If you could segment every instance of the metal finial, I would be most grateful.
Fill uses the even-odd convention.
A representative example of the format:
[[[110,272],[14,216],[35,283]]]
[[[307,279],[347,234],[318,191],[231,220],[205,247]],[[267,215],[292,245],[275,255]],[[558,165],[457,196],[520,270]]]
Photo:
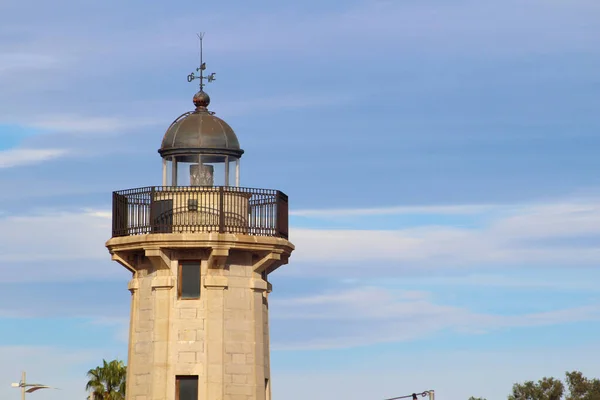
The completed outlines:
[[[196,79],[199,79],[199,87],[201,93],[205,85],[204,80],[205,79],[210,83],[217,79],[215,77],[216,73],[212,73],[205,77],[204,74],[204,70],[206,70],[206,63],[203,62],[203,41],[204,33],[197,34],[199,39],[200,53],[200,63],[198,68],[196,68],[196,72],[199,72],[199,75],[197,75],[193,72],[187,76],[188,83]]]

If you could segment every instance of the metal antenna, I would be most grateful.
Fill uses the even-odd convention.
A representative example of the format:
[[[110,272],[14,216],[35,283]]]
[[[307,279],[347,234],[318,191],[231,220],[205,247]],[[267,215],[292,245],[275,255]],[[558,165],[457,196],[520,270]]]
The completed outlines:
[[[203,41],[204,33],[201,33],[197,34],[197,35],[199,39],[200,53],[200,68],[199,66],[200,72],[200,91],[202,91],[204,85],[203,81],[204,77],[203,76],[203,72],[205,68],[205,66],[203,62]]]
[[[200,55],[200,66],[195,71],[200,73],[197,75],[193,72],[187,76],[187,81],[191,82],[196,79],[200,79],[199,86],[201,93],[205,85],[204,80],[205,79],[210,83],[217,79],[215,77],[216,73],[212,73],[205,77],[203,73],[206,68],[206,64],[203,61],[203,41],[204,33],[198,33],[197,35],[199,39]]]

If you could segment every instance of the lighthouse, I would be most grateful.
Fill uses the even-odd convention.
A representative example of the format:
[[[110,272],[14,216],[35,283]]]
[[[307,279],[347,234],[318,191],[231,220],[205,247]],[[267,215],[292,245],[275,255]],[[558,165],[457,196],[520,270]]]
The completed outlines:
[[[271,383],[268,310],[269,274],[287,263],[294,246],[288,240],[288,197],[279,190],[242,187],[240,161],[244,152],[233,129],[209,109],[210,98],[204,90],[205,84],[214,80],[215,74],[205,75],[206,64],[201,59],[195,74],[188,75],[188,81],[200,80],[199,90],[193,97],[194,109],[175,119],[167,129],[158,152],[162,159],[162,176],[157,176],[160,186],[127,189],[113,192],[112,237],[106,244],[112,258],[133,274],[128,286],[131,298],[126,399],[132,400],[270,400]]]

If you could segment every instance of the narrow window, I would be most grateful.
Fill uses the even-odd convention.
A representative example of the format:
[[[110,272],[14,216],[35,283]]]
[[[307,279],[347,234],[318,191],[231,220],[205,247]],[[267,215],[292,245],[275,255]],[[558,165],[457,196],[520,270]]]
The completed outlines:
[[[182,299],[198,299],[200,296],[200,262],[182,262],[179,269],[178,285],[179,297]]]
[[[176,400],[198,400],[198,376],[176,376]]]

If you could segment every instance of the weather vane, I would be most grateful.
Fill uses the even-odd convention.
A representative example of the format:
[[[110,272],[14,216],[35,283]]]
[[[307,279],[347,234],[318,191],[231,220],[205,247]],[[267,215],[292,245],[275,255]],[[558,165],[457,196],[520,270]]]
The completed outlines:
[[[187,76],[187,81],[191,83],[193,80],[198,79],[200,80],[199,87],[202,92],[205,85],[204,80],[205,79],[210,83],[217,79],[215,77],[216,73],[212,73],[205,77],[204,72],[206,69],[206,63],[203,62],[203,46],[202,48],[204,33],[199,33],[201,34],[197,34],[200,44],[200,66],[195,71],[200,73],[197,75],[193,72]]]

